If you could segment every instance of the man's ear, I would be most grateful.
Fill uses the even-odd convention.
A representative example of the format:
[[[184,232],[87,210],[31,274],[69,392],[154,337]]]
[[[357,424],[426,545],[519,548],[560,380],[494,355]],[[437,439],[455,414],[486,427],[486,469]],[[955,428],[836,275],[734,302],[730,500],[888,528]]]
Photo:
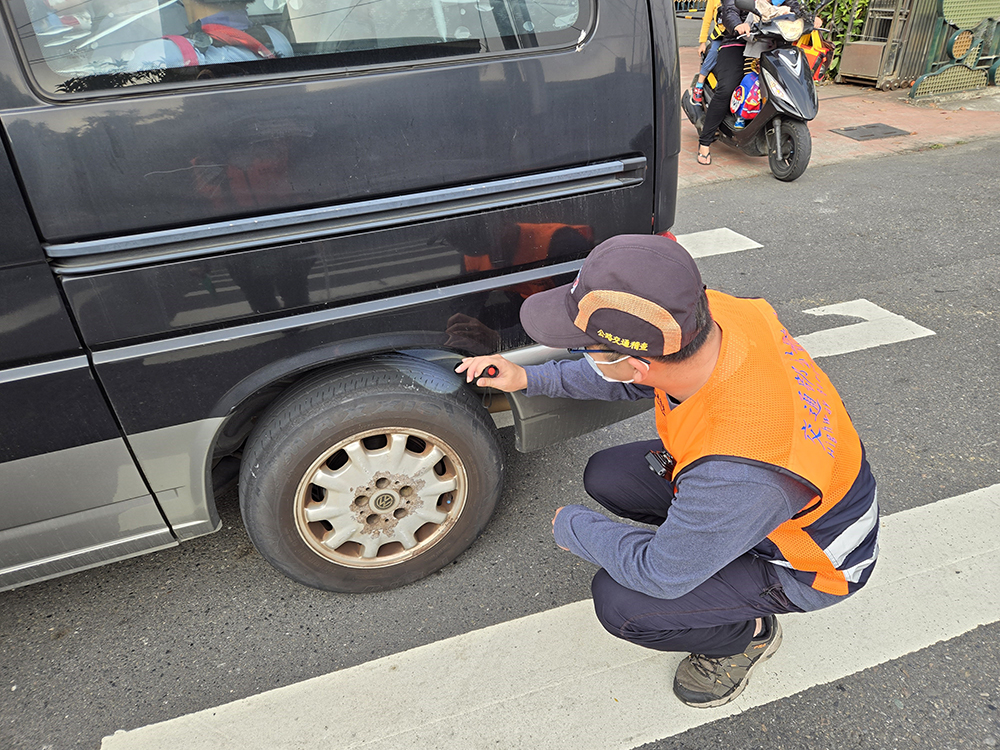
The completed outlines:
[[[628,361],[635,371],[634,378],[634,383],[642,383],[648,379],[650,372],[650,365],[643,361],[632,357],[629,357]]]

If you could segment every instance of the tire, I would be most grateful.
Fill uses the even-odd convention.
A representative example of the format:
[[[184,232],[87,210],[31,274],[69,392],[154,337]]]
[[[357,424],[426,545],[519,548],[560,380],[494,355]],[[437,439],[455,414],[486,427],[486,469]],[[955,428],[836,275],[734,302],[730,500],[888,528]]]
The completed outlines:
[[[271,407],[249,436],[240,472],[240,504],[246,529],[256,548],[275,568],[301,584],[329,591],[357,593],[398,587],[429,575],[455,559],[479,536],[491,517],[502,489],[503,460],[493,424],[478,400],[455,374],[423,361],[401,356],[370,361],[311,379],[292,389]]]
[[[773,175],[779,180],[789,182],[798,178],[807,168],[811,155],[811,136],[805,123],[795,120],[782,120],[781,127],[781,151],[785,158],[778,160],[776,148],[769,147],[768,154],[769,165]],[[773,131],[770,132],[771,137],[770,141],[773,142]]]

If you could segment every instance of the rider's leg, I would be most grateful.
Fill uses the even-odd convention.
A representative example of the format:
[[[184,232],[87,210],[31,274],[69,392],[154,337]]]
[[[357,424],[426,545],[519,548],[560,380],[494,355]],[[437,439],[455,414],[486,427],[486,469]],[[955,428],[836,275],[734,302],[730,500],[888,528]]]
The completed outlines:
[[[702,92],[703,86],[709,72],[715,67],[718,57],[718,52],[720,44],[719,40],[715,40],[709,44],[701,67],[699,71],[698,79],[693,92],[693,98],[696,103],[701,104],[703,100]]]
[[[716,131],[729,111],[731,95],[743,77],[744,58],[743,53],[745,47],[741,44],[720,47],[717,62],[714,70],[717,81],[713,98],[707,110],[699,141],[702,147],[700,151],[706,154],[708,148],[715,139]]]

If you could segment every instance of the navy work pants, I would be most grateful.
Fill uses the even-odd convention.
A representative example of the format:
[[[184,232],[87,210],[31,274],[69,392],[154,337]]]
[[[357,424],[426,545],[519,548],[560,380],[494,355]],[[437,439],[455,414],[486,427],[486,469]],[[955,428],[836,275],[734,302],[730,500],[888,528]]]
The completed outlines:
[[[692,652],[711,657],[721,657],[742,653],[752,640],[756,618],[774,614],[803,611],[787,599],[771,564],[745,553],[688,593],[676,599],[660,599],[625,588],[602,569],[593,578],[592,589],[597,617],[605,628],[615,636],[644,647],[664,651]],[[649,470],[644,454],[650,449],[663,449],[660,441],[643,441],[603,450],[591,457],[584,475],[585,490],[598,502],[615,515],[658,526],[666,519],[672,496],[666,481]]]

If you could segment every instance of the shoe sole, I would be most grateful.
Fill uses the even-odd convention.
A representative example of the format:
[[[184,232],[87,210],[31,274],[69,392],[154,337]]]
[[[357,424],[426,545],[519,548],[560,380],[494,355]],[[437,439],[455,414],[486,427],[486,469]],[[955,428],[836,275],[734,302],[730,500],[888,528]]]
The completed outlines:
[[[700,703],[689,702],[678,696],[681,701],[689,706],[697,708],[709,708],[724,705],[736,699],[743,692],[747,685],[752,674],[756,667],[770,659],[778,649],[782,641],[782,633],[780,624],[775,617],[774,623],[776,628],[776,633],[774,638],[768,646],[764,653],[748,670],[746,675],[741,682],[732,693],[722,698],[713,701]]]

